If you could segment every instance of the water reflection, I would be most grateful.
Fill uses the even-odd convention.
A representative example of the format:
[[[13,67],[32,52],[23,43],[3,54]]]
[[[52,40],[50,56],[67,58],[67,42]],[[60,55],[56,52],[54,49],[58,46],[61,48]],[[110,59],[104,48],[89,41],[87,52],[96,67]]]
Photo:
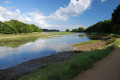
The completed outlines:
[[[71,47],[72,45],[77,43],[80,42],[89,41],[90,39],[85,35],[87,34],[79,33],[75,33],[77,34],[68,35],[64,35],[60,37],[56,38],[42,39],[27,40],[22,42],[23,41],[19,42],[6,42],[0,43],[0,68],[5,68],[9,67],[14,66],[23,62],[33,59],[45,56],[47,56],[54,53],[63,51],[72,50],[73,48]]]
[[[37,40],[37,38],[33,38],[35,39],[29,39],[16,41],[1,41],[0,43],[0,47],[6,46],[4,47],[10,47],[15,48],[20,46],[29,42],[33,42]]]

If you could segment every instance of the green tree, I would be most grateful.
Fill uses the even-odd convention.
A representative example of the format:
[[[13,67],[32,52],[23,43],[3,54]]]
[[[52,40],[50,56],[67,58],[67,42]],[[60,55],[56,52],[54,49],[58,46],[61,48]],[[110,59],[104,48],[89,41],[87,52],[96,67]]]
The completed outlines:
[[[112,21],[114,25],[120,25],[120,3],[116,9],[115,9],[113,14],[112,15]]]
[[[79,29],[78,27],[78,32],[85,32],[85,28],[81,27]]]
[[[1,33],[6,34],[11,34],[12,33],[11,28],[10,26],[5,24],[6,23],[3,23],[3,27],[1,27]]]
[[[91,26],[86,29],[86,32],[92,32],[105,33],[112,33],[113,32],[112,27],[113,27],[112,22],[111,20],[104,20],[106,21],[101,21]]]
[[[78,29],[72,29],[72,32],[78,32]]]
[[[17,20],[9,20],[11,21],[7,21],[4,23],[10,26],[11,33],[26,33],[37,32],[41,32],[42,30],[40,28],[33,24],[32,25],[21,22]]]
[[[66,29],[66,32],[70,32],[70,30],[68,29]]]
[[[42,32],[42,29],[41,29],[37,26],[33,24],[30,25],[33,27],[33,31],[36,32]]]
[[[113,32],[116,33],[120,33],[120,3],[116,9],[115,9],[113,14],[112,15],[112,21],[114,26],[113,27]]]

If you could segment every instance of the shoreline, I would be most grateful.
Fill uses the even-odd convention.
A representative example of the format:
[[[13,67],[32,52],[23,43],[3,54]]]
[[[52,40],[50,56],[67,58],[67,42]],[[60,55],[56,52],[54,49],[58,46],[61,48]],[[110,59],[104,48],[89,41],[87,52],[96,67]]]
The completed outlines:
[[[93,43],[93,42],[89,44],[85,45],[80,45],[85,48],[82,48],[84,49],[78,49],[78,47],[76,51],[76,49],[72,51],[58,52],[57,54],[53,54],[49,56],[43,57],[36,59],[30,60],[21,64],[20,64],[16,66],[5,69],[1,69],[0,72],[0,80],[15,80],[21,77],[22,76],[29,74],[33,71],[37,69],[41,69],[48,66],[48,65],[53,63],[60,62],[67,60],[68,60],[73,56],[81,53],[84,52],[91,50],[94,50],[98,48],[99,47],[93,47],[95,48],[91,47],[87,48],[89,50],[85,50],[86,46],[87,47],[91,45],[93,46],[98,45],[100,47],[101,47],[105,46],[106,42],[104,44],[103,42],[102,40],[100,41],[97,41]],[[101,45],[101,42],[102,42],[103,45]]]
[[[37,69],[40,69],[46,67],[50,64],[52,63],[64,61],[69,59],[73,56],[82,52],[83,51],[68,51],[64,52],[60,52],[56,54],[53,54],[49,56],[43,57],[36,59],[30,60],[21,64],[19,64],[19,65],[4,69],[0,69],[0,80],[15,80],[19,78],[24,75],[26,75]]]

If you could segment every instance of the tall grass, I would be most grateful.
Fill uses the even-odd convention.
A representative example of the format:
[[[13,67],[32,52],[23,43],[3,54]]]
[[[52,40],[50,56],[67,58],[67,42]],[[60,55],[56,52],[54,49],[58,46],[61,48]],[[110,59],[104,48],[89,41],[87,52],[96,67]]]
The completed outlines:
[[[62,62],[55,63],[48,65],[49,66],[43,69],[40,69],[35,71],[31,74],[23,77],[18,80],[69,80],[76,76],[78,74],[82,71],[83,71],[92,67],[93,66],[92,64],[97,61],[103,58],[108,55],[111,51],[119,45],[120,45],[120,38],[118,38],[115,42],[111,44],[106,47],[92,51],[86,52],[79,54],[78,54],[74,56],[69,60]]]
[[[30,33],[24,34],[26,33],[18,34],[0,34],[0,41],[16,41],[25,40],[23,39],[27,40],[25,39],[38,38],[44,38],[57,37],[61,37],[59,36],[54,36],[57,35],[65,35],[72,34],[74,33],[62,32],[47,32],[46,34],[39,32],[32,32],[34,33]]]
[[[48,34],[59,35],[67,35],[74,34],[76,33],[70,32],[47,32]]]
[[[74,47],[84,45],[93,43],[98,41],[100,40],[93,40],[89,41],[80,43],[78,43],[71,46]]]

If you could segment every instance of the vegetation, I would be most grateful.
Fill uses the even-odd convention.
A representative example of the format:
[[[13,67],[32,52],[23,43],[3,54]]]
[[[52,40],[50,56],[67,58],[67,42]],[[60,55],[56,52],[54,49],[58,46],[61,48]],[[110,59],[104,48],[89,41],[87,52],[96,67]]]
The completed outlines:
[[[110,20],[101,21],[91,26],[86,29],[86,32],[91,32],[104,33],[115,33],[120,34],[120,5],[117,5],[119,6],[115,9],[113,14],[112,15],[112,19]]]
[[[78,32],[78,29],[72,29],[72,32]]]
[[[40,38],[38,37],[44,38],[45,36],[45,38],[53,35],[51,34],[43,34],[40,32],[32,32],[34,33],[30,33],[26,34],[25,33],[17,34],[0,34],[0,42],[5,41],[19,41],[29,39],[36,38]],[[11,38],[11,36],[12,36],[12,37]]]
[[[81,27],[77,29],[73,29],[72,32],[85,32],[85,28]]]
[[[100,40],[92,40],[90,41],[79,43],[72,45],[72,47],[84,45],[92,43],[99,41]]]
[[[49,32],[45,33],[37,32],[32,32],[34,33],[30,33],[24,34],[26,33],[16,34],[0,34],[0,42],[7,41],[5,42],[10,41],[21,41],[31,39],[33,39],[36,38],[34,39],[39,38],[46,38],[57,37],[61,37],[57,35],[66,35],[73,34],[75,33],[61,32]],[[11,38],[11,36],[12,36],[12,37]]]
[[[112,38],[108,40],[108,44],[109,42],[110,44],[105,46],[105,47],[97,49],[97,50],[90,51],[88,52],[84,52],[80,54],[78,54],[74,56],[70,59],[66,61],[62,62],[55,63],[48,65],[49,66],[43,69],[40,69],[35,71],[29,75],[23,77],[19,80],[69,80],[81,72],[81,71],[91,68],[93,63],[101,59],[106,56],[115,48],[119,46],[120,46],[120,37],[119,35],[115,35],[114,34],[110,35],[106,35]],[[119,5],[112,15],[112,20],[109,20],[101,21],[93,25],[86,29],[88,30],[85,31],[90,32],[107,33],[120,33],[120,5]],[[74,46],[89,44],[87,43],[92,43],[90,42],[83,42],[85,43],[77,44]],[[75,32],[79,32],[78,29],[74,29],[71,31]]]
[[[46,68],[37,70],[32,73],[32,74],[22,77],[20,80],[69,80],[74,77],[82,71],[87,69],[91,68],[93,63],[101,59],[106,56],[116,47],[120,45],[120,38],[116,38],[116,41],[111,44],[110,44],[106,47],[92,51],[86,52],[79,54],[78,54],[74,56],[69,60],[62,62],[55,63],[51,64],[47,67]]]
[[[46,29],[42,29],[43,32],[59,32],[59,30],[55,29],[50,29],[52,30]]]
[[[101,21],[91,26],[86,29],[86,32],[91,32],[104,33],[112,33],[113,32],[112,28],[113,24],[112,26],[112,21],[110,20],[104,20],[106,21]]]
[[[75,33],[69,32],[47,32],[48,34],[59,35],[66,35],[73,34]]]
[[[113,14],[112,15],[112,22],[114,26],[113,27],[113,32],[116,33],[120,33],[120,5],[118,5],[117,9],[115,9]]]
[[[11,34],[24,33],[28,33],[37,32],[41,32],[42,30],[38,27],[32,24],[33,25],[23,23],[19,21],[15,20],[10,20],[12,21],[0,22],[0,33],[5,34]]]
[[[23,39],[15,40],[16,39],[9,41],[10,40],[6,41],[8,40],[4,41],[0,41],[0,47],[8,47],[15,48],[27,43],[36,41],[38,38],[27,38]]]
[[[70,32],[70,30],[68,29],[66,29],[66,32]]]

